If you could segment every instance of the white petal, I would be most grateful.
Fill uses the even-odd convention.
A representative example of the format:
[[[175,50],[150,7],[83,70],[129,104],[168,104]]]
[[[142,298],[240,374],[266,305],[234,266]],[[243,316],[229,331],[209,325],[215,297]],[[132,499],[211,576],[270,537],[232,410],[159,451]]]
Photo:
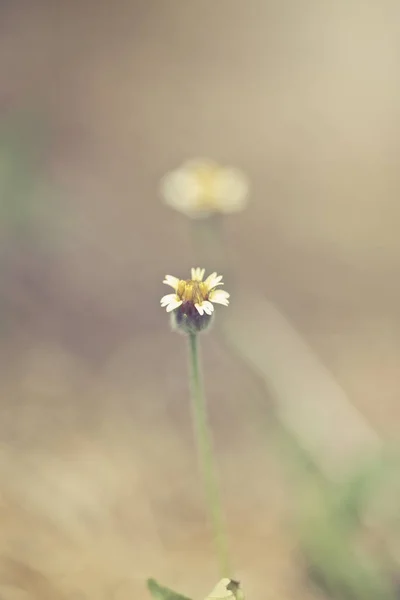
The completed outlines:
[[[214,307],[212,303],[208,301],[203,301],[202,305],[201,305],[203,309],[206,314],[210,315],[213,313],[214,309]]]
[[[202,316],[204,314],[204,310],[202,306],[196,303],[195,306],[195,307],[200,315]]]
[[[219,285],[223,285],[223,283],[221,283],[223,276],[221,275],[218,276],[216,272],[214,272],[206,278],[205,282],[204,282],[208,288],[210,290],[214,288]]]
[[[182,168],[168,173],[161,181],[161,193],[166,204],[182,212],[189,211],[197,206],[199,197],[201,190],[197,179],[190,170]]]
[[[197,281],[202,281],[204,276],[205,270],[206,269],[196,268],[192,268],[191,271],[191,276],[192,280]]]
[[[166,306],[168,304],[172,301],[176,299],[178,299],[177,298],[176,294],[169,294],[164,296],[163,296],[160,301],[162,307]]]
[[[164,280],[163,283],[170,286],[175,290],[177,289],[179,283],[179,279],[175,277],[170,275],[166,275]]]
[[[176,309],[177,308],[182,304],[182,301],[178,299],[175,299],[170,302],[166,308],[166,311],[169,312]]]
[[[209,299],[211,302],[221,304],[227,306],[229,305],[229,300],[230,294],[224,290],[213,290],[215,291],[211,291],[209,295]]]
[[[249,184],[247,178],[240,170],[232,168],[224,168],[215,185],[216,203],[219,210],[224,213],[236,212],[244,209],[247,203],[249,191]]]

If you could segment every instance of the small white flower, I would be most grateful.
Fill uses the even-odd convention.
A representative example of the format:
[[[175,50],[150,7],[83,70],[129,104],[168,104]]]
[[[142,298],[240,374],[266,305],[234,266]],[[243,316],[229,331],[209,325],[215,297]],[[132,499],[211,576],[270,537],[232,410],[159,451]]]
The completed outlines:
[[[161,182],[161,193],[166,204],[192,218],[205,218],[214,213],[233,213],[243,210],[247,204],[249,185],[246,176],[237,168],[220,166],[216,163],[206,159],[185,162],[181,167],[166,174]]]
[[[216,289],[219,286],[223,285],[222,276],[215,272],[210,275],[203,281],[205,269],[197,268],[191,268],[191,279],[186,280],[182,280],[167,274],[163,283],[173,288],[175,293],[166,295],[161,298],[161,306],[166,308],[167,312],[171,312],[183,304],[188,311],[193,305],[200,315],[206,314],[211,315],[214,310],[213,303],[221,304],[225,306],[229,306],[229,293],[224,290]]]
[[[182,280],[167,274],[163,283],[173,288],[174,293],[168,294],[161,298],[161,305],[168,312],[173,312],[174,322],[177,328],[187,333],[193,333],[201,331],[207,328],[210,324],[214,311],[214,304],[221,304],[225,306],[229,306],[229,293],[224,290],[216,289],[223,284],[222,277],[215,272],[210,275],[203,281],[205,269],[197,268],[191,268],[191,279],[186,280]]]

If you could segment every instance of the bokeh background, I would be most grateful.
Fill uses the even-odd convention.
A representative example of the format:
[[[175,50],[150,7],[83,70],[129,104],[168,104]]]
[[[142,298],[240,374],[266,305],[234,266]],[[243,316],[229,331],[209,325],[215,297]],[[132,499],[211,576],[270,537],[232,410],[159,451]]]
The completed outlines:
[[[363,423],[367,446],[397,441],[400,419],[400,299],[399,108],[400,8],[397,2],[233,0],[204,1],[88,0],[58,2],[25,0],[0,4],[0,588],[2,599],[146,598],[145,580],[150,575],[194,598],[203,598],[219,578],[204,506],[191,428],[184,338],[170,332],[167,317],[158,305],[165,273],[181,276],[204,257],[194,242],[193,223],[162,204],[158,190],[161,176],[188,158],[204,156],[243,168],[252,183],[248,210],[224,219],[224,256],[229,258],[227,288],[232,292],[231,319],[203,339],[204,372],[234,562],[248,597],[277,599],[322,598],[324,592],[311,586],[299,559],[299,539],[291,518],[298,499],[289,486],[286,459],[275,436],[283,382],[295,371],[303,376],[303,389],[285,388],[285,412],[297,444],[297,418],[319,430],[314,409],[302,401],[318,378],[318,419],[326,415],[324,435],[332,455],[347,463],[342,442],[344,430],[350,455],[353,428]],[[285,319],[285,334],[277,320],[272,342],[262,302]],[[299,341],[295,350],[284,350],[291,334]],[[303,367],[304,353],[313,353],[313,366]],[[334,413],[338,395],[343,409]]]

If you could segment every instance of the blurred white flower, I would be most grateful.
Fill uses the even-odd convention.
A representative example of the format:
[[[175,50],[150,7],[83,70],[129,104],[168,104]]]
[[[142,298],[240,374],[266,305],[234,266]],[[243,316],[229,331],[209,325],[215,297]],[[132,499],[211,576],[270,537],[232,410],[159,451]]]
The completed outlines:
[[[166,174],[161,181],[161,193],[166,204],[192,218],[204,218],[216,213],[227,214],[242,211],[247,203],[249,188],[248,180],[241,170],[231,167],[224,167],[206,158],[185,162],[181,167]]]

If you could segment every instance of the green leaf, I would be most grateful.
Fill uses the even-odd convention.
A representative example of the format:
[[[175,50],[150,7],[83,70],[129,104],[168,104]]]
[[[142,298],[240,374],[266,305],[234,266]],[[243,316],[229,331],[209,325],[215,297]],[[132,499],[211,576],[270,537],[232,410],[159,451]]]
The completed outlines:
[[[348,526],[350,530],[357,530],[360,518],[371,505],[384,493],[391,481],[395,481],[399,467],[399,463],[396,456],[381,453],[372,459],[365,461],[342,485],[337,495],[335,511],[338,517]],[[394,493],[392,489],[390,493]]]
[[[147,587],[150,592],[151,596],[157,600],[190,600],[189,598],[166,587],[162,586],[153,578],[149,578],[147,581]]]

